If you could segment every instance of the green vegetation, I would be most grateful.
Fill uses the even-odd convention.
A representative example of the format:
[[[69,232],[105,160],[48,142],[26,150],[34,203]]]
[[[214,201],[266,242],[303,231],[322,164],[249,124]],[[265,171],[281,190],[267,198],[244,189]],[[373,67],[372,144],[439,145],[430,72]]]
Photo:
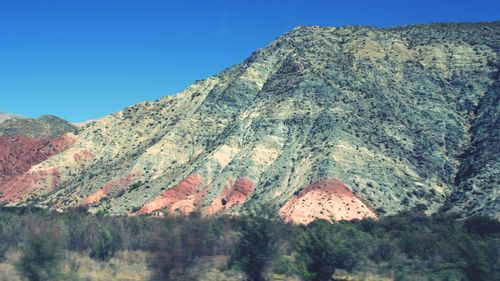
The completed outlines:
[[[237,221],[237,229],[240,234],[240,237],[235,247],[231,256],[230,265],[238,267],[245,272],[249,280],[258,281],[262,281],[266,280],[264,274],[267,266],[276,256],[278,252],[278,242],[281,236],[279,229],[284,230],[283,226],[265,218],[257,216],[244,217]]]
[[[343,269],[351,271],[363,257],[363,252],[369,249],[370,236],[363,232],[358,230],[354,225],[346,225],[343,227],[338,227],[332,228],[328,222],[324,221],[316,221],[309,225],[309,227],[304,228],[301,235],[297,241],[297,250],[302,263],[306,265],[306,270],[300,275],[314,281],[330,280],[336,269]]]
[[[192,274],[202,261],[212,257],[228,257],[226,270],[240,272],[249,280],[270,280],[273,275],[294,277],[298,280],[311,280],[315,281],[332,280],[332,275],[341,270],[355,277],[365,273],[396,280],[498,280],[500,272],[499,256],[500,250],[500,225],[498,221],[482,217],[472,217],[464,221],[443,215],[426,216],[417,212],[409,212],[382,218],[378,221],[366,220],[330,224],[324,221],[317,221],[307,226],[295,226],[257,216],[204,218],[196,214],[186,217],[151,218],[147,217],[116,217],[87,215],[84,210],[73,210],[66,213],[55,213],[44,210],[20,208],[3,208],[0,213],[0,254],[13,250],[21,253],[16,268],[20,274],[29,280],[78,280],[74,277],[64,276],[59,269],[61,261],[72,252],[83,254],[99,261],[108,261],[119,251],[142,251],[147,253],[147,261],[152,272],[150,280],[197,280]]]
[[[17,265],[18,271],[30,281],[42,281],[63,280],[59,272],[59,263],[61,259],[61,246],[60,242],[61,234],[57,225],[50,223],[47,225],[30,226],[25,240],[22,246],[22,255]]]
[[[162,220],[160,227],[152,231],[150,243],[148,248],[151,253],[148,262],[153,270],[153,280],[192,280],[188,273],[189,269],[194,266],[203,257],[227,254],[228,248],[225,244],[226,241],[221,230],[227,228],[222,224],[225,222],[215,219],[207,220],[195,215],[187,219],[179,217]],[[227,244],[232,246],[232,243]]]

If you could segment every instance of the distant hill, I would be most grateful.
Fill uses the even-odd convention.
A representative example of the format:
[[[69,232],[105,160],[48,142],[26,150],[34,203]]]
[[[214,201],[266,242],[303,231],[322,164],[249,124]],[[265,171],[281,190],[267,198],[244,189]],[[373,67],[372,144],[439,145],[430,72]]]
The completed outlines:
[[[22,118],[22,116],[0,112],[0,123],[1,123],[9,119],[14,118]]]
[[[74,143],[77,129],[66,121],[60,118],[53,116],[43,116],[37,119],[30,119],[15,115],[2,114],[3,120],[0,124],[0,186],[4,187],[0,191],[0,196],[5,195],[5,187],[9,186],[11,182],[30,170],[33,166],[42,162],[50,157],[59,153],[66,149]]]
[[[76,127],[65,120],[55,116],[50,115],[46,115],[36,119],[26,118],[5,118],[3,122],[0,123],[0,136],[18,136],[16,135],[28,136],[35,139],[42,139],[56,137],[69,132],[73,133],[77,133],[78,129]]]
[[[0,198],[15,204],[34,204],[50,208],[64,208],[87,205],[92,212],[102,211],[111,214],[185,214],[195,211],[208,215],[245,213],[266,206],[287,221],[306,223],[319,218],[330,220],[353,219],[391,214],[413,209],[425,210],[429,213],[444,211],[467,216],[480,213],[500,219],[500,22],[471,24],[434,24],[382,29],[370,27],[348,26],[340,28],[311,26],[299,27],[285,34],[241,63],[205,80],[199,81],[177,95],[141,103],[100,119],[84,127],[69,148],[0,186],[4,193]],[[19,132],[38,138],[72,129],[64,125],[65,130],[53,129],[48,123],[67,124],[58,119],[49,118],[52,122],[31,121],[23,123],[8,120],[1,124],[2,135]]]

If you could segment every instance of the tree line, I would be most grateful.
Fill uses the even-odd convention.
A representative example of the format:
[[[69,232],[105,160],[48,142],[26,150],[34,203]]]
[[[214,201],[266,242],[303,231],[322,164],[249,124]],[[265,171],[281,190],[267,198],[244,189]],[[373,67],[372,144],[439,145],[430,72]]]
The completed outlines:
[[[196,213],[189,216],[176,216],[161,218],[90,215],[83,209],[76,209],[61,213],[31,208],[5,208],[0,209],[0,260],[10,249],[22,252],[16,268],[27,280],[70,280],[58,268],[67,251],[79,252],[99,261],[107,261],[121,250],[144,251],[148,253],[148,264],[152,272],[151,280],[190,280],[188,273],[203,258],[215,256],[228,256],[227,269],[243,272],[249,281],[265,281],[274,273],[314,281],[332,280],[333,273],[339,270],[352,273],[368,271],[397,280],[412,280],[416,276],[421,280],[500,280],[500,223],[496,220],[484,217],[474,217],[464,220],[448,215],[427,216],[419,212],[408,212],[382,218],[376,221],[370,219],[338,222],[333,224],[323,221],[316,221],[308,225],[291,225],[266,215],[258,214],[235,217],[224,216],[204,217]]]

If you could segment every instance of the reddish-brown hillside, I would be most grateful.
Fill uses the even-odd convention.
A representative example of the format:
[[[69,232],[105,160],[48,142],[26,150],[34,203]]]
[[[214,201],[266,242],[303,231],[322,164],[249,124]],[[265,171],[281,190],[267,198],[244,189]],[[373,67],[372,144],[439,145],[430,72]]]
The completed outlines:
[[[31,138],[27,136],[0,136],[0,184],[5,179],[21,175],[29,170],[32,166],[42,162],[52,156],[61,152],[73,144],[75,139],[69,136],[65,136],[49,139],[39,140]]]

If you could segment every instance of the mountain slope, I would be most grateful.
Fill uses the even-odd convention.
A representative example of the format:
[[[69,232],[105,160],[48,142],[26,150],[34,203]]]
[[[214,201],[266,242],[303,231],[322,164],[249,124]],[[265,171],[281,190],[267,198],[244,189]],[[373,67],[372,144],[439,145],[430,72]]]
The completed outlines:
[[[466,214],[485,213],[499,218],[498,84],[500,33],[500,22],[495,23],[430,25],[383,29],[350,26],[341,28],[299,27],[282,36],[241,63],[203,81],[199,81],[177,95],[135,105],[90,124],[79,133],[74,144],[63,152],[35,166],[11,183],[16,191],[0,198],[15,203],[29,202],[54,208],[89,205],[92,211],[102,210],[114,214],[144,214],[162,210],[174,213],[188,213],[197,209],[205,214],[246,212],[264,205],[272,207],[287,220],[304,224],[316,218],[337,220],[370,217],[425,206],[431,213],[444,206],[448,210]]]
[[[64,120],[54,116],[43,116],[37,119],[24,118],[16,115],[1,115],[6,117],[0,125],[0,197],[9,196],[17,193],[16,186],[12,184],[19,177],[30,170],[31,167],[44,161],[50,157],[63,151],[74,143],[75,139],[76,128]]]

